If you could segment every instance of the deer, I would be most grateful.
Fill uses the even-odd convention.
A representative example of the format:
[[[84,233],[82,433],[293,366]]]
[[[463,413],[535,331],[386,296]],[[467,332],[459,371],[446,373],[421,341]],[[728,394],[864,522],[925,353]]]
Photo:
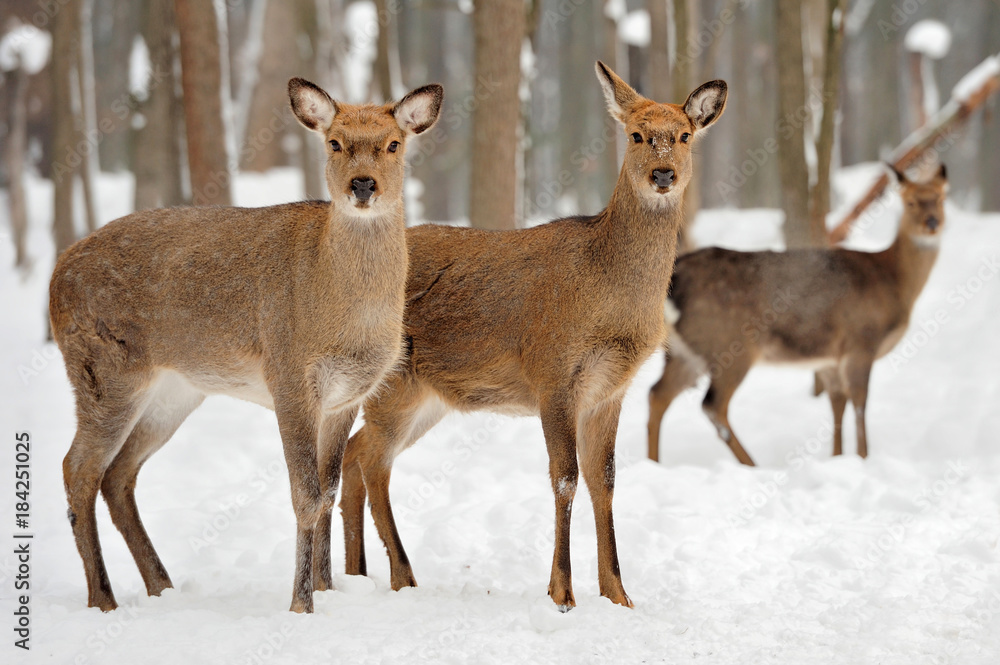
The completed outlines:
[[[50,323],[76,397],[77,430],[63,464],[69,519],[85,571],[89,606],[109,612],[117,607],[101,551],[95,515],[96,496],[99,490],[139,569],[150,597],[174,586],[140,519],[134,495],[138,471],[209,394],[225,394],[262,405],[275,411],[290,480],[292,505],[296,518],[296,557],[291,612],[313,612],[313,589],[332,588],[328,545],[314,539],[318,520],[335,502],[345,444],[362,402],[379,387],[401,355],[407,260],[403,191],[405,144],[436,123],[444,93],[436,83],[413,90],[397,103],[354,105],[334,101],[324,89],[295,77],[287,83],[291,110],[302,125],[324,137],[327,154],[325,176],[331,200],[299,202],[260,208],[184,207],[137,212],[111,222],[70,247],[59,257],[50,284]]]
[[[693,141],[723,114],[727,92],[725,81],[711,81],[695,89],[683,104],[662,104],[643,97],[600,61],[595,67],[611,115],[623,126],[628,142],[621,171],[607,207],[596,215],[569,217],[526,229],[492,231],[430,224],[408,228],[409,266],[403,360],[381,388],[364,403],[364,425],[350,438],[345,455],[341,501],[347,574],[367,575],[362,526],[365,496],[390,560],[392,590],[417,585],[393,517],[388,491],[393,460],[452,410],[463,412],[482,410],[541,417],[555,506],[555,543],[548,594],[561,612],[574,608],[569,547],[571,513],[581,467],[593,503],[597,531],[600,593],[621,606],[634,606],[622,586],[613,522],[612,502],[615,478],[615,442],[623,395],[639,367],[662,342],[666,331],[662,313],[681,229],[683,193],[691,178]]]
[[[833,455],[842,455],[842,422],[848,400],[853,404],[856,423],[858,456],[866,458],[868,451],[865,417],[870,372],[874,361],[888,354],[905,334],[913,307],[938,257],[948,179],[944,164],[927,182],[914,182],[890,165],[899,184],[904,207],[895,241],[882,252],[861,252],[841,248],[743,252],[713,247],[686,254],[677,260],[671,295],[666,302],[665,315],[672,327],[664,372],[649,392],[648,457],[658,462],[661,422],[674,398],[708,372],[711,382],[701,406],[719,435],[742,464],[755,464],[732,430],[727,409],[735,392],[754,364],[789,364],[814,368],[815,395],[828,392],[834,417]]]

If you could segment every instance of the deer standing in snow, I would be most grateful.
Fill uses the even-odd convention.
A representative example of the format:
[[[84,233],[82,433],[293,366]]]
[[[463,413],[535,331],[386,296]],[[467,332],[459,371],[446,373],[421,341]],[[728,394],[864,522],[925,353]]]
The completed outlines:
[[[733,395],[754,363],[805,364],[816,367],[816,393],[828,391],[834,414],[834,455],[842,454],[841,424],[848,399],[853,403],[856,418],[858,455],[866,458],[868,450],[864,416],[872,362],[888,353],[905,334],[913,306],[936,261],[944,218],[944,204],[947,187],[946,171],[944,165],[928,183],[912,182],[896,171],[905,207],[895,242],[886,250],[875,253],[838,249],[744,252],[709,247],[678,258],[666,316],[673,321],[664,373],[649,394],[648,455],[658,461],[661,421],[674,398],[707,372],[712,379],[702,407],[740,463],[754,464],[728,423],[728,406]]]
[[[86,573],[89,604],[108,612],[117,606],[102,557],[94,512],[99,489],[135,560],[150,596],[173,585],[141,522],[134,494],[138,471],[208,394],[229,394],[275,410],[291,482],[292,501],[297,521],[296,568],[291,610],[312,612],[312,590],[330,587],[329,539],[313,541],[317,523],[335,501],[344,447],[361,402],[378,387],[400,356],[407,259],[403,202],[404,148],[407,139],[433,126],[444,94],[436,84],[413,91],[397,104],[356,106],[338,103],[313,84],[296,77],[287,86],[293,111],[303,125],[323,136],[329,154],[325,173],[332,202],[303,202],[253,209],[226,207],[178,208],[138,212],[114,221],[69,248],[57,261],[50,287],[50,319],[76,398],[78,430],[63,465],[71,525]]]
[[[728,89],[723,81],[708,82],[692,92],[684,104],[660,104],[641,96],[600,62],[595,67],[611,113],[624,127],[629,143],[614,193],[606,209],[593,216],[571,217],[521,231],[490,231],[429,225],[408,229],[409,265],[405,322],[406,349],[399,371],[389,375],[385,387],[365,402],[365,426],[351,438],[345,457],[342,503],[348,574],[366,574],[362,515],[367,492],[373,516],[390,558],[392,589],[416,585],[392,515],[388,491],[392,461],[451,410],[486,410],[540,416],[549,456],[549,473],[555,500],[555,547],[548,593],[563,611],[573,607],[569,542],[571,511],[581,467],[593,503],[598,537],[600,594],[621,605],[632,606],[621,582],[612,517],[616,434],[623,395],[639,367],[663,341],[666,331],[662,311],[674,263],[684,190],[692,177],[691,148],[697,136],[722,115]]]

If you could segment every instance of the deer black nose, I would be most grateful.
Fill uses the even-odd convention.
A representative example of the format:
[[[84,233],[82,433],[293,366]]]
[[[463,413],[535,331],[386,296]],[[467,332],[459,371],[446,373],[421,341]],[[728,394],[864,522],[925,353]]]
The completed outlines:
[[[657,169],[652,171],[652,178],[657,187],[664,188],[668,187],[675,181],[675,174],[672,169],[662,170]]]
[[[376,182],[371,178],[356,178],[352,180],[351,186],[351,190],[357,199],[363,202],[368,200],[374,194]]]
[[[938,218],[932,216],[926,219],[926,225],[931,232],[935,231],[940,224]]]

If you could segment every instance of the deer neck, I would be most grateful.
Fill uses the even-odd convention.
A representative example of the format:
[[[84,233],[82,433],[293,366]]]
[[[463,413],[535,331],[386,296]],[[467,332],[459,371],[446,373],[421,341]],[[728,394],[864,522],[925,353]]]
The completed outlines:
[[[352,217],[340,213],[331,207],[324,229],[327,260],[332,261],[344,285],[352,285],[360,289],[360,293],[376,295],[383,291],[394,293],[402,282],[396,273],[406,271],[407,259],[405,240],[405,216],[401,204],[388,209],[383,215],[368,217]]]
[[[889,251],[895,260],[901,295],[908,308],[911,308],[923,289],[939,254],[939,236],[935,236],[933,242],[901,231]],[[901,224],[901,228],[905,228],[905,224]]]
[[[676,255],[677,241],[683,215],[683,190],[658,203],[638,193],[623,168],[608,206],[599,214],[596,227],[597,243],[605,274],[611,279],[639,295],[647,295],[656,301],[656,306],[661,307],[669,284]]]

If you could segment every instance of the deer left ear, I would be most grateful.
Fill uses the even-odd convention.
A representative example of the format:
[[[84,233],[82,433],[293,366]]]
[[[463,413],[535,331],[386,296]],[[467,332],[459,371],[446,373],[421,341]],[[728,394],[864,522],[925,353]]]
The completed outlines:
[[[443,100],[443,87],[438,84],[430,84],[414,90],[409,93],[393,107],[392,113],[400,128],[410,136],[420,134],[432,127],[438,118]]]
[[[697,130],[704,129],[716,121],[723,113],[726,103],[728,91],[728,87],[724,80],[713,80],[702,85],[691,93],[683,106],[683,110]]]
[[[942,180],[947,181],[947,170],[945,164],[942,163],[936,176],[938,179]]]

